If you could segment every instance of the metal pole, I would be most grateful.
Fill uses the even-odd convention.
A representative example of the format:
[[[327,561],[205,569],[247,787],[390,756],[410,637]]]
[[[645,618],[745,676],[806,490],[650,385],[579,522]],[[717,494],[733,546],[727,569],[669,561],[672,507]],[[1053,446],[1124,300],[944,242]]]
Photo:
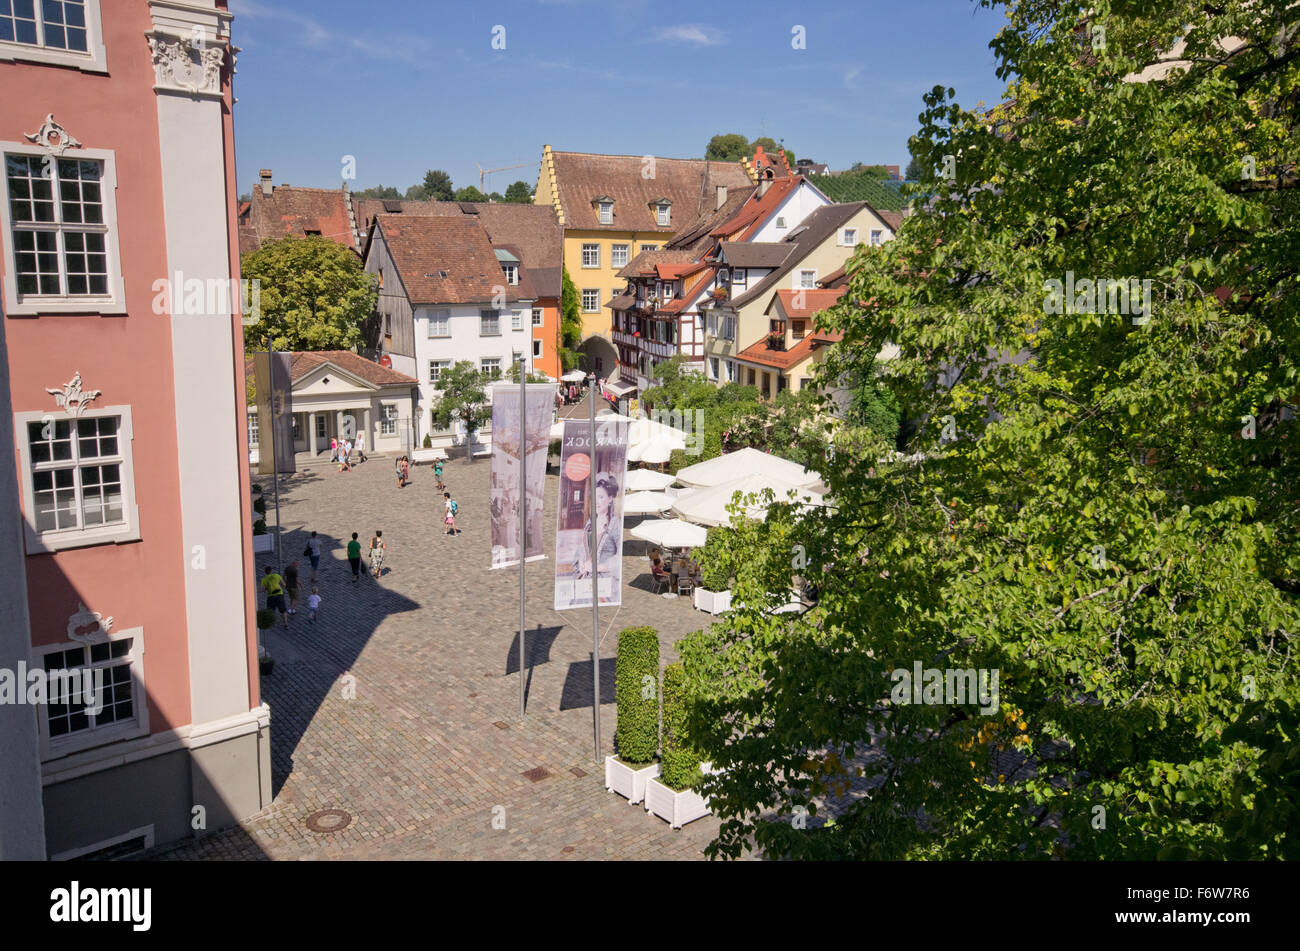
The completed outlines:
[[[276,435],[280,417],[283,413],[283,402],[277,403],[276,398],[273,339],[268,336],[268,374],[271,390],[270,396],[273,410],[272,441],[273,492],[276,517],[276,531],[275,548],[278,574],[283,578],[283,570],[281,540],[281,521],[278,494],[278,478],[279,474]]]
[[[521,355],[519,364],[520,374],[519,397],[519,466],[520,470],[519,549],[519,608],[520,612],[519,633],[520,667],[520,712],[521,720],[525,715],[525,558],[527,548],[527,481],[526,456],[527,438],[525,357]]]
[[[600,696],[599,652],[599,628],[598,545],[599,525],[595,490],[596,484],[596,436],[595,393],[593,384],[588,393],[589,400],[590,436],[589,450],[591,463],[590,468],[588,493],[591,516],[591,557],[593,644],[593,702],[595,745],[595,761],[598,766],[601,761]]]

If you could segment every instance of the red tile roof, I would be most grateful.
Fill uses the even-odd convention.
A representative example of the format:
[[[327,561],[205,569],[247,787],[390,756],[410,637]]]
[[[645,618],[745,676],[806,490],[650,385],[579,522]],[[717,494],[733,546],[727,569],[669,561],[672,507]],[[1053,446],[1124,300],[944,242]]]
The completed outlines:
[[[274,186],[271,196],[265,195],[260,184],[253,188],[247,219],[247,235],[241,234],[241,251],[255,249],[265,242],[286,237],[305,237],[310,231],[357,251],[347,198],[342,189],[307,188],[285,185]]]
[[[290,354],[290,376],[292,384],[298,382],[324,363],[328,363],[378,386],[395,385],[418,385],[417,380],[399,372],[382,366],[350,351],[329,350],[308,352],[296,351]],[[246,353],[246,374],[253,375],[253,356]]]
[[[378,240],[382,234],[412,305],[490,302],[499,287],[504,287],[507,301],[514,302],[522,299],[516,287],[509,286],[483,224],[474,217],[381,215],[376,218],[371,241]]]
[[[783,370],[788,370],[807,359],[814,348],[811,334],[806,336],[789,350],[777,350],[768,348],[766,336],[737,355],[737,359]]]
[[[767,187],[766,191],[760,195],[761,188],[756,188],[748,200],[733,217],[722,222],[712,230],[711,235],[720,239],[734,237],[744,240],[758,230],[784,199],[796,189],[803,179],[798,177],[787,177],[774,180]]]
[[[839,300],[847,289],[842,287],[835,289],[802,289],[798,290],[782,289],[776,291],[784,312],[789,318],[807,318],[831,306]]]

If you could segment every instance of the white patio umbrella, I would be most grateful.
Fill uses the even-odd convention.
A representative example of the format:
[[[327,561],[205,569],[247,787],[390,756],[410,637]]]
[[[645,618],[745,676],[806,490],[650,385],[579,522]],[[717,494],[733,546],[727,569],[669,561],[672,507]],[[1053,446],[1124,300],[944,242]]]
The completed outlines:
[[[657,491],[662,490],[671,484],[675,477],[669,474],[641,468],[628,470],[624,484],[625,492]]]
[[[707,539],[707,532],[705,528],[676,519],[650,519],[642,522],[629,531],[632,536],[663,548],[697,548],[703,546]]]
[[[701,525],[712,526],[729,524],[733,516],[727,510],[737,492],[744,496],[771,488],[776,502],[793,502],[798,505],[823,505],[824,498],[801,487],[759,474],[752,475],[717,486],[696,489],[681,494],[673,501],[672,512],[680,517]],[[760,497],[743,509],[743,514],[761,521],[766,517],[766,506]]]
[[[586,375],[583,371],[575,369],[565,373],[559,378],[564,382],[578,383],[586,379]]]
[[[670,443],[674,449],[686,449],[686,435],[680,430],[648,418],[637,418],[629,428],[629,443],[633,445],[653,440],[657,440]]]
[[[674,500],[663,492],[643,491],[638,491],[625,496],[623,510],[625,514],[634,515],[654,514],[665,512],[672,506]]]
[[[818,482],[821,475],[795,463],[777,456],[748,447],[678,470],[677,480],[685,485],[695,487],[708,487],[720,485],[750,475],[762,475],[796,487],[805,488]]]
[[[668,462],[675,447],[669,440],[653,439],[645,442],[630,445],[628,452],[628,461],[652,464],[660,464]]]

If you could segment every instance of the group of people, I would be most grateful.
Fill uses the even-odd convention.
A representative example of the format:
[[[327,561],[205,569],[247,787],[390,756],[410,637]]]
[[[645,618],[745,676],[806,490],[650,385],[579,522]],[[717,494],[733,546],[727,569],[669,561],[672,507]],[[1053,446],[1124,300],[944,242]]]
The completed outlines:
[[[331,452],[330,463],[338,463],[340,472],[351,471],[352,466],[357,462],[365,462],[366,458],[363,445],[364,436],[358,432],[355,445],[351,439],[346,439],[341,441],[336,438],[331,438]]]
[[[270,566],[265,566],[261,585],[266,594],[266,609],[278,611],[286,629],[289,625],[289,617],[296,614],[299,597],[299,561],[295,560],[285,569],[283,577]],[[315,623],[321,601],[313,567],[313,584],[308,598],[309,622]],[[313,566],[319,563],[319,553],[313,557]],[[315,548],[319,552],[319,543]],[[314,531],[311,538],[315,539]]]

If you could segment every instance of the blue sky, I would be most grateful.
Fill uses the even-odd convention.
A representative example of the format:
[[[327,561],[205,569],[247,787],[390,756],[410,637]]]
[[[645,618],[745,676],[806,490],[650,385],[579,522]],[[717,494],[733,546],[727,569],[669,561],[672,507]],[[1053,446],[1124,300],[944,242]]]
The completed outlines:
[[[987,44],[1004,22],[1001,10],[981,10],[970,0],[929,0],[703,3],[698,0],[530,0],[452,3],[434,0],[231,0],[238,57],[235,118],[239,192],[249,192],[261,167],[273,168],[275,183],[337,187],[346,155],[356,157],[355,189],[383,183],[404,190],[431,168],[445,168],[458,186],[478,183],[478,169],[529,164],[488,176],[488,190],[503,191],[516,178],[535,184],[543,144],[562,150],[700,158],[711,135],[723,132],[782,139],[797,154],[843,169],[856,161],[904,166],[924,91],[937,84],[953,86],[962,104],[996,103],[1003,92]],[[806,49],[792,48],[794,26],[805,27]],[[492,49],[494,26],[504,26],[505,50]]]

